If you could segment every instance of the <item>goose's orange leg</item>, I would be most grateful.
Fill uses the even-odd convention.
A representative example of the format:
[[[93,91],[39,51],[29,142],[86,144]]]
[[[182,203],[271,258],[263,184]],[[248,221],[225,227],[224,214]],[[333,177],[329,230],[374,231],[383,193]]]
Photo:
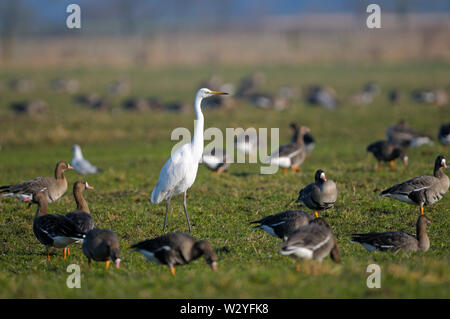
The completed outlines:
[[[175,269],[172,265],[170,268],[171,275],[172,274],[174,277],[175,275]]]
[[[50,261],[49,249],[47,247],[47,261]]]
[[[65,261],[67,254],[67,248],[64,248],[63,251],[63,257]]]
[[[291,166],[291,169],[297,172],[300,172],[300,167],[296,166]]]
[[[108,270],[110,263],[109,259],[108,261],[106,261],[105,265],[105,269]]]
[[[285,168],[283,169],[284,173],[284,176],[287,176],[287,169]]]
[[[424,207],[422,206],[420,206],[420,209],[421,215],[424,215]]]
[[[388,163],[390,163],[390,166],[392,170],[395,170],[394,163],[394,161],[392,160]]]

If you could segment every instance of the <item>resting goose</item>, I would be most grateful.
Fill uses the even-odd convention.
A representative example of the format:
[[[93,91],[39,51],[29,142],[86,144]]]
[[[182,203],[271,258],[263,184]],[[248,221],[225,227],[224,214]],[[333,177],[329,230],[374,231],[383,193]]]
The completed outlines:
[[[217,172],[219,174],[227,170],[230,165],[231,161],[230,157],[228,155],[224,149],[214,147],[213,149],[205,151],[202,156],[202,163],[213,172]]]
[[[285,176],[288,168],[296,171],[300,171],[300,166],[303,162],[306,156],[306,151],[303,138],[305,134],[309,132],[309,128],[305,126],[302,126],[296,130],[297,138],[296,142],[283,145],[275,152],[271,156],[270,161],[272,165],[277,165],[283,168]]]
[[[64,248],[63,255],[65,260],[67,252],[66,248],[71,244],[82,242],[85,235],[70,219],[63,215],[48,214],[48,207],[47,202],[48,194],[46,188],[43,191],[33,194],[33,203],[37,204],[38,208],[33,221],[33,231],[37,239],[46,247],[47,253],[47,260],[50,260],[49,251],[49,247]],[[30,197],[25,201],[31,201]]]
[[[83,232],[87,232],[94,228],[94,222],[92,217],[87,203],[83,196],[83,193],[86,188],[91,190],[95,189],[85,181],[78,181],[74,183],[73,189],[73,193],[77,206],[76,210],[69,212],[65,216],[74,222]]]
[[[120,267],[120,246],[117,234],[113,230],[105,229],[93,228],[87,233],[82,245],[83,253],[88,259],[89,267],[92,260],[99,262],[105,262],[105,268],[108,269],[110,264],[110,260],[112,260],[118,270]]]
[[[88,161],[84,158],[81,149],[79,145],[75,144],[72,149],[73,151],[73,155],[74,155],[72,159],[71,164],[76,172],[77,172],[84,175],[87,174],[93,174],[98,173],[98,171],[97,167],[93,165]]]
[[[315,141],[311,133],[310,132],[306,132],[303,136],[303,142],[307,153],[311,153],[315,146]],[[299,128],[297,124],[295,123],[291,123],[290,126],[292,128],[294,132],[293,136],[291,140],[291,143],[295,143],[296,142],[298,138]]]
[[[373,154],[378,161],[378,170],[381,170],[381,161],[389,162],[392,170],[394,170],[394,160],[398,158],[402,159],[405,165],[408,165],[408,157],[405,152],[403,148],[399,146],[388,141],[381,140],[375,142],[371,144],[367,147],[367,151]]]
[[[450,145],[450,123],[446,123],[448,124],[443,124],[440,128],[438,134],[438,139],[444,148],[446,145]]]
[[[338,191],[335,183],[331,180],[327,180],[327,179],[323,170],[320,169],[315,172],[315,182],[308,185],[304,188],[300,190],[299,195],[297,202],[298,202],[315,211],[316,218],[318,215],[317,211],[321,210],[325,210],[333,207],[337,199]]]
[[[299,228],[290,235],[286,241],[280,244],[281,249],[280,252],[283,255],[292,255],[295,257],[307,259],[313,259],[321,263],[323,259],[330,254],[333,261],[335,262],[339,262],[341,257],[340,251],[337,245],[336,239],[331,228],[330,227],[323,218],[316,218],[306,225]]]
[[[67,190],[67,181],[63,171],[74,169],[71,165],[64,161],[61,161],[56,164],[55,173],[55,177],[38,177],[18,184],[12,185],[0,186],[0,197],[15,197],[22,201],[26,199],[31,199],[33,193],[39,192],[46,187],[48,196],[46,202],[51,203],[59,199]]]
[[[300,227],[308,224],[313,218],[310,214],[301,210],[289,210],[273,215],[267,216],[259,220],[250,222],[252,224],[258,223],[259,224],[252,229],[261,229],[265,231],[271,235],[279,238],[283,240],[287,240],[288,236],[294,231]]]
[[[430,137],[407,126],[405,120],[400,120],[399,122],[388,127],[386,131],[387,140],[395,144],[405,147],[413,147],[428,144],[434,144]]]
[[[444,173],[443,168],[447,168],[446,159],[441,155],[436,158],[434,168],[434,176],[422,176],[416,177],[402,183],[397,184],[381,192],[379,197],[390,197],[406,203],[418,205],[420,206],[420,210],[422,215],[424,214],[424,206],[432,205],[441,199],[448,190],[449,188],[449,177]]]
[[[357,242],[361,244],[369,251],[374,251],[376,250],[385,251],[389,250],[394,251],[418,251],[427,252],[430,246],[430,242],[425,228],[432,222],[424,215],[420,215],[416,224],[416,237],[410,234],[401,231],[389,232],[373,232],[365,234],[353,234],[351,242]]]
[[[172,275],[175,275],[175,265],[184,265],[204,255],[206,261],[215,272],[217,269],[217,257],[209,243],[203,240],[198,241],[189,235],[177,232],[167,234],[151,239],[140,242],[129,247],[143,254],[147,260],[167,265],[170,269]]]

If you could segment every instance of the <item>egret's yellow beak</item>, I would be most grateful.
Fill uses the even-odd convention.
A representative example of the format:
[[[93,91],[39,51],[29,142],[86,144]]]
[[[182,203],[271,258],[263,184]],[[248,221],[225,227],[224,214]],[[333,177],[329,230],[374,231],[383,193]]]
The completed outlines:
[[[213,94],[218,95],[228,95],[228,93],[217,91],[212,91],[209,93]]]

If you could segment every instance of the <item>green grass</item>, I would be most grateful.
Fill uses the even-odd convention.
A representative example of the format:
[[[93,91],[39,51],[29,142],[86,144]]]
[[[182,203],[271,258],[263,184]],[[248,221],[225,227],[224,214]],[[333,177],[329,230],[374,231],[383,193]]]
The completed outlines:
[[[434,223],[428,228],[432,246],[427,253],[368,253],[361,245],[349,243],[349,233],[400,229],[414,234],[419,209],[390,199],[379,199],[377,195],[380,190],[411,177],[432,173],[433,160],[441,151],[440,145],[412,149],[409,153],[410,165],[406,168],[398,161],[395,173],[386,165],[381,172],[375,172],[375,160],[364,151],[367,144],[384,137],[385,127],[403,117],[410,125],[435,137],[440,124],[450,120],[449,106],[441,108],[409,102],[409,93],[413,88],[448,85],[450,64],[442,62],[416,63],[395,65],[363,65],[273,66],[261,68],[267,76],[267,90],[272,91],[284,84],[300,86],[310,83],[322,83],[335,87],[343,103],[339,111],[331,112],[307,106],[303,101],[296,101],[290,109],[281,112],[257,110],[243,100],[231,111],[205,110],[205,128],[212,127],[280,127],[281,143],[288,141],[291,133],[288,124],[294,120],[309,126],[316,139],[316,149],[303,164],[301,173],[260,175],[258,164],[235,164],[222,177],[212,176],[206,168],[200,166],[195,184],[188,193],[188,205],[195,238],[210,240],[219,255],[219,272],[213,273],[201,258],[187,266],[177,267],[177,277],[172,277],[166,267],[146,262],[143,256],[126,249],[134,242],[161,235],[165,204],[150,205],[149,198],[162,166],[176,142],[170,140],[170,132],[177,127],[193,128],[193,113],[185,114],[167,113],[131,114],[120,111],[111,113],[90,111],[73,103],[71,95],[54,93],[49,88],[50,78],[67,75],[80,79],[82,92],[104,92],[109,82],[125,74],[132,83],[133,95],[161,97],[165,101],[181,100],[192,102],[199,80],[213,73],[219,74],[226,80],[235,81],[255,68],[235,67],[152,69],[84,69],[0,70],[0,79],[3,83],[10,77],[26,76],[36,80],[36,90],[25,94],[14,93],[4,87],[0,92],[0,137],[2,148],[0,152],[0,184],[14,183],[34,177],[52,175],[57,160],[71,160],[71,144],[81,143],[85,157],[104,169],[103,173],[85,177],[96,189],[85,194],[97,226],[113,229],[120,237],[122,249],[122,268],[105,271],[103,264],[94,264],[90,270],[80,248],[74,246],[70,257],[63,262],[61,250],[54,250],[50,264],[46,260],[44,250],[32,233],[32,222],[35,208],[27,212],[24,204],[12,199],[1,199],[0,207],[0,298],[43,298],[317,298],[449,298],[449,195],[425,211]],[[277,248],[278,240],[261,231],[252,231],[247,222],[284,210],[286,205],[296,197],[300,188],[313,181],[314,171],[320,167],[338,184],[339,196],[335,208],[322,214],[334,229],[343,255],[341,264],[334,264],[328,258],[320,265],[313,263],[303,265],[303,273],[296,272],[294,260],[280,255]],[[49,103],[52,112],[46,117],[17,116],[10,111],[8,103],[38,96]],[[368,107],[351,106],[346,101],[348,96],[369,80],[378,81],[383,91]],[[173,199],[168,222],[168,231],[187,231],[182,207],[182,195]],[[82,270],[81,289],[70,289],[66,287],[67,265],[79,264]],[[366,267],[372,263],[380,265],[382,270],[381,289],[368,289]],[[65,213],[74,208],[73,195],[69,192],[49,207],[50,213]],[[386,91],[395,87],[404,93],[402,104],[393,107],[386,101]],[[83,177],[73,172],[66,172],[70,184]],[[123,98],[113,98],[113,105],[119,107]]]

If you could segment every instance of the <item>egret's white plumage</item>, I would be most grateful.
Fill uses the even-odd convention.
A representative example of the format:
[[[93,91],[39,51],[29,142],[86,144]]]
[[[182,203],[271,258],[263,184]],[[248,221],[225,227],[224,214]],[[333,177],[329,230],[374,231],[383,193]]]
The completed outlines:
[[[81,149],[79,145],[75,144],[73,147],[73,157],[71,163],[72,167],[73,166],[74,170],[81,174],[85,175],[86,174],[94,174],[98,172],[98,171],[97,167],[93,165],[88,161],[84,158]]]
[[[198,167],[203,151],[203,141],[204,119],[201,109],[201,103],[203,99],[218,94],[225,94],[227,93],[212,91],[206,88],[201,88],[196,95],[194,107],[196,118],[194,129],[194,136],[191,142],[182,146],[175,152],[171,156],[162,167],[159,178],[151,196],[151,202],[156,204],[166,200],[166,214],[163,229],[163,233],[165,230],[166,222],[171,198],[176,195],[184,193],[184,208],[189,230],[191,232],[191,227],[189,221],[186,204],[186,192],[194,183],[197,173]]]

